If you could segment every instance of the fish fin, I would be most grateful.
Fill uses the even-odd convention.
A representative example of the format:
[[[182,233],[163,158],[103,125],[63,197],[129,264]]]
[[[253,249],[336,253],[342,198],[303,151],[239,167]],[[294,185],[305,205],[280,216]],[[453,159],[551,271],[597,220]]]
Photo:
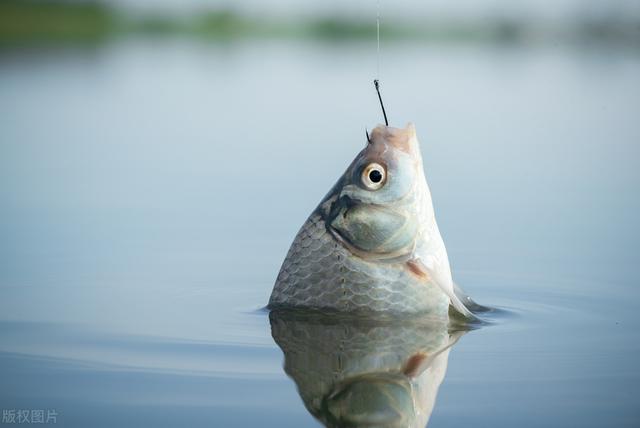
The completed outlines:
[[[429,275],[424,266],[419,260],[415,259],[411,259],[406,262],[406,265],[411,273],[424,280],[427,281],[430,279]]]
[[[431,360],[426,352],[417,352],[410,357],[406,362],[403,368],[403,373],[407,376],[411,378],[415,378],[419,376],[428,366]]]
[[[430,269],[423,261],[418,258],[413,258],[406,263],[407,266],[412,273],[426,280],[430,280],[434,283],[449,297],[451,306],[460,314],[469,319],[476,320],[477,318],[465,305],[455,292],[454,287],[456,287],[461,291],[450,279],[442,278],[443,275],[439,275],[434,269]]]
[[[410,378],[414,379],[420,376],[426,369],[430,367],[438,356],[453,346],[468,331],[462,330],[450,332],[448,343],[443,347],[435,352],[418,351],[410,356],[404,364],[402,368],[403,374]]]
[[[484,312],[489,312],[493,310],[492,308],[480,304],[473,300],[457,283],[453,282],[453,288],[455,294],[458,298],[464,305],[467,308],[473,313]]]

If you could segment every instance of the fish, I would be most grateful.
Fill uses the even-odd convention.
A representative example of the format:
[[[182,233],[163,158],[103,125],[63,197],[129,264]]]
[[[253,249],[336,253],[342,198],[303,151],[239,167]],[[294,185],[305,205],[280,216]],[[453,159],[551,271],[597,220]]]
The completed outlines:
[[[408,320],[383,320],[372,318],[287,310],[274,310],[269,314],[272,337],[284,354],[284,372],[295,382],[297,391],[309,413],[326,427],[426,427],[435,405],[439,388],[446,375],[449,352],[466,331],[452,330],[446,320],[415,318]]]
[[[367,143],[298,231],[281,266],[269,300],[268,308],[295,308],[369,314],[428,314],[441,317],[448,316],[450,309],[468,319],[476,318],[469,308],[476,304],[453,282],[447,251],[436,222],[431,193],[425,177],[422,156],[414,125],[410,123],[401,129],[380,124],[367,134]]]

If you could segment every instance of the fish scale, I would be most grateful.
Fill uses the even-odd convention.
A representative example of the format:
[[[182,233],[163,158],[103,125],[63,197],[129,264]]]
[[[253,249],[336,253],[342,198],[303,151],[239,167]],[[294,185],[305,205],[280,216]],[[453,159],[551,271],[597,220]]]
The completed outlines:
[[[448,300],[438,287],[431,283],[417,278],[400,265],[372,263],[355,257],[329,233],[322,218],[318,213],[313,213],[304,224],[293,241],[279,274],[269,303],[269,307],[308,307],[316,309],[328,309],[340,311],[406,313],[429,312],[441,312],[447,308]]]

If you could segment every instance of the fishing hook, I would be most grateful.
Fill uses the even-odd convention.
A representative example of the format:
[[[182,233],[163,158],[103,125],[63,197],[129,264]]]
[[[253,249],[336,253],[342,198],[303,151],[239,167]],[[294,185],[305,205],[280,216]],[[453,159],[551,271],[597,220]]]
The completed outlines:
[[[387,126],[389,125],[385,109],[380,92],[379,87],[379,81],[378,79],[374,79],[374,84],[380,103],[385,121],[385,125]]]

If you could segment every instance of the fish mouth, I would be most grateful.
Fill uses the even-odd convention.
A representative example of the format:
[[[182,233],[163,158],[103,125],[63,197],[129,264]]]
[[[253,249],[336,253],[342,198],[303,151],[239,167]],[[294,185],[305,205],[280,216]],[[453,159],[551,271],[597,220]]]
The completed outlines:
[[[373,129],[368,139],[373,143],[380,141],[384,142],[397,149],[414,156],[419,153],[419,150],[415,127],[412,123],[408,123],[405,128],[397,128],[381,125],[380,125]]]

